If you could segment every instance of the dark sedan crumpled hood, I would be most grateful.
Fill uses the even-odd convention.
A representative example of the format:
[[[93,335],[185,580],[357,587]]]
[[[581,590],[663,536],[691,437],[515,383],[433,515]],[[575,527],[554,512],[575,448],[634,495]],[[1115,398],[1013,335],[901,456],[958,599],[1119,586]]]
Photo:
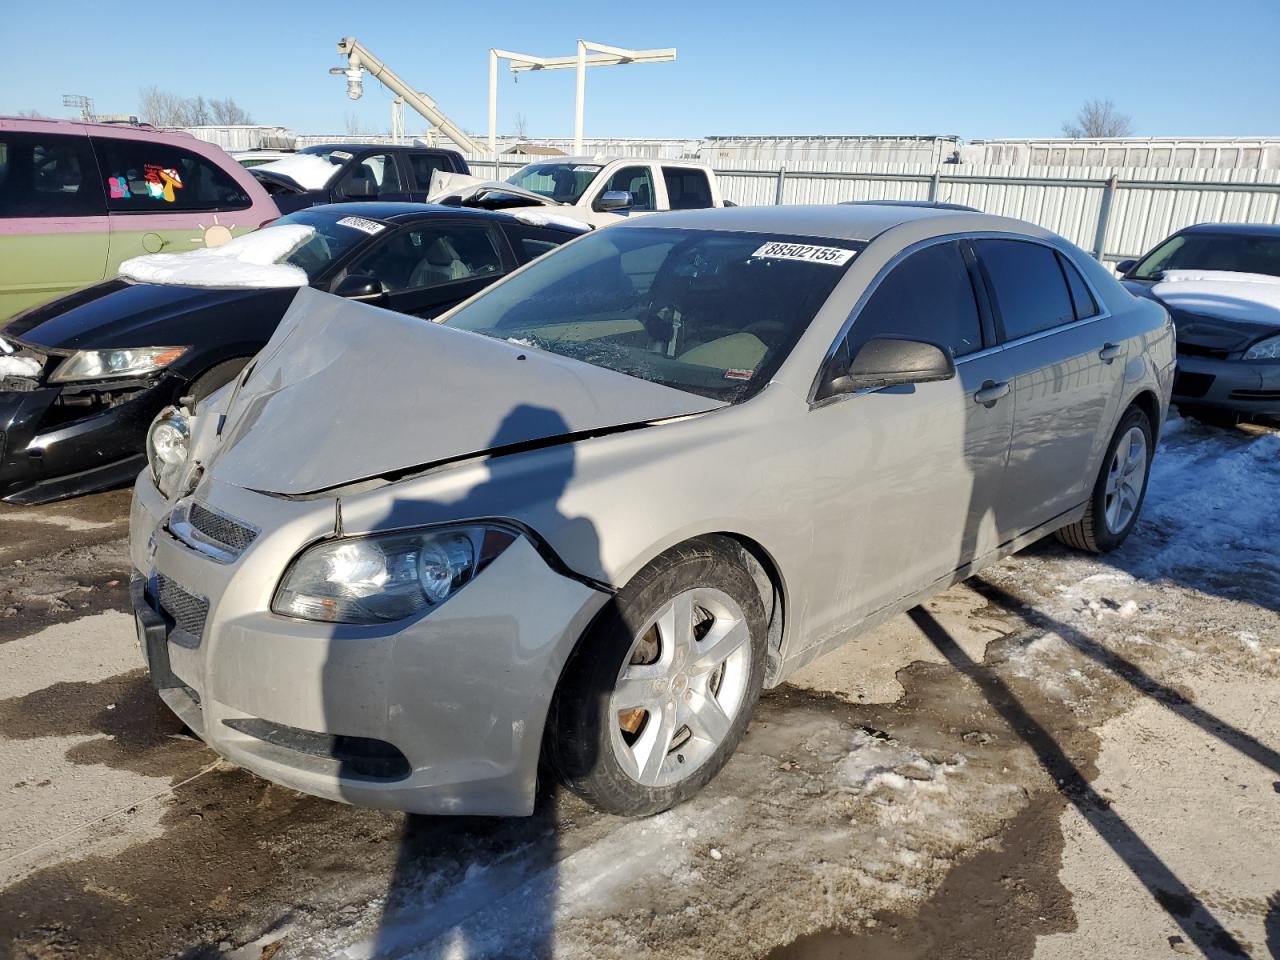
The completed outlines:
[[[1280,279],[1216,271],[1177,271],[1170,274],[1177,280],[1163,280],[1147,288],[1147,295],[1164,305],[1175,320],[1178,343],[1230,353],[1243,350],[1260,338],[1280,330]]]
[[[547,439],[711,411],[724,403],[525,346],[459,330],[303,288],[230,402],[221,443],[207,465],[215,479],[253,490],[300,496],[367,479]]]
[[[218,289],[152,284],[137,284],[118,279],[97,284],[33,309],[14,319],[4,329],[5,334],[32,346],[56,350],[103,349],[125,347],[182,345],[192,341],[191,336],[208,336],[207,330],[201,331],[202,314],[253,300],[255,307],[275,298],[282,313],[296,290]]]

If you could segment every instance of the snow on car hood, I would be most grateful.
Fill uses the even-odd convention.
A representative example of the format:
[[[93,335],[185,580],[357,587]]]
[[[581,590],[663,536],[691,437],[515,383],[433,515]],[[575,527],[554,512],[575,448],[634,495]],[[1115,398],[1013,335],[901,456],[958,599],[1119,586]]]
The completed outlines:
[[[222,288],[282,288],[307,286],[307,274],[297,266],[277,262],[298,248],[315,234],[315,227],[295,224],[285,224],[266,228],[234,239],[220,246],[175,254],[150,254],[128,260],[121,264],[119,271],[121,277],[143,283]]]
[[[1172,270],[1164,272],[1160,281],[1152,287],[1151,294],[1170,308],[1190,314],[1266,326],[1280,326],[1280,277],[1256,274],[1218,271]]]
[[[299,153],[279,160],[257,166],[251,169],[252,174],[266,173],[289,178],[305,190],[314,190],[326,188],[343,167],[314,154]]]
[[[221,446],[208,465],[217,479],[250,489],[287,495],[298,495],[483,453],[492,448],[703,412],[722,407],[723,403],[567,358],[361,304],[306,288],[301,291],[230,402]],[[558,414],[563,429],[547,433],[548,418],[512,423],[514,410],[532,401]]]

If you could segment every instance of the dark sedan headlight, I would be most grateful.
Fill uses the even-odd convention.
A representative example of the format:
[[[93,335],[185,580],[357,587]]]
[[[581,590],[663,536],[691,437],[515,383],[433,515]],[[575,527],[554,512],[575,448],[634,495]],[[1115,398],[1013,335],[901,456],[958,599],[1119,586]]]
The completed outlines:
[[[190,418],[183,410],[169,406],[159,414],[149,428],[146,439],[146,449],[149,468],[153,480],[162,493],[168,495],[188,459],[190,446]]]
[[[428,528],[332,540],[308,548],[294,560],[278,588],[271,607],[274,613],[302,619],[335,623],[370,624],[401,620],[442,603],[466,584],[517,538],[516,531],[500,526],[483,524]]]
[[[182,356],[188,348],[184,346],[170,346],[78,351],[62,361],[49,378],[51,383],[57,383],[148,375],[165,368]]]
[[[1243,354],[1243,360],[1249,360],[1280,359],[1280,334],[1260,341],[1250,346]]]

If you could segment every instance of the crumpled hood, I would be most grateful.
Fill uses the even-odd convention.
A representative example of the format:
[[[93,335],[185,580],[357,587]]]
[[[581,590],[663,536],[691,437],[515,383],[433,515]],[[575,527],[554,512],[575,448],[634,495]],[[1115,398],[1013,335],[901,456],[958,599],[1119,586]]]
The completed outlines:
[[[1149,288],[1149,295],[1166,306],[1174,317],[1179,342],[1231,352],[1243,349],[1270,330],[1280,329],[1280,278],[1262,275],[1217,271],[1167,271],[1160,281]]]
[[[725,404],[539,350],[447,327],[303,288],[230,402],[221,442],[207,466],[217,480],[264,492],[299,495],[480,454],[488,450],[709,411]],[[533,405],[541,412],[537,417],[524,415]]]

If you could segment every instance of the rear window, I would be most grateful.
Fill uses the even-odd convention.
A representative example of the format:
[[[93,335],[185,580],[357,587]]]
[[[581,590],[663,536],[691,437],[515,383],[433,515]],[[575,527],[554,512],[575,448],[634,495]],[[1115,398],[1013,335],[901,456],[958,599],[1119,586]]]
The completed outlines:
[[[426,191],[430,189],[432,174],[437,171],[452,172],[452,167],[448,158],[440,155],[422,154],[410,154],[408,158],[416,185],[416,189]]]
[[[113,212],[158,212],[235,210],[249,207],[252,201],[240,185],[212,161],[194,152],[163,142],[106,138],[94,138],[93,142],[107,189],[107,206]]]
[[[1014,340],[1074,321],[1075,311],[1055,250],[1041,244],[1016,240],[979,239],[972,242],[992,284],[994,296],[1007,340]]]
[[[103,192],[94,158],[87,137],[3,132],[0,136],[0,218],[104,216],[106,212]]]
[[[714,204],[707,175],[701,170],[683,168],[663,167],[663,175],[668,196],[670,210],[696,209],[709,208]]]

